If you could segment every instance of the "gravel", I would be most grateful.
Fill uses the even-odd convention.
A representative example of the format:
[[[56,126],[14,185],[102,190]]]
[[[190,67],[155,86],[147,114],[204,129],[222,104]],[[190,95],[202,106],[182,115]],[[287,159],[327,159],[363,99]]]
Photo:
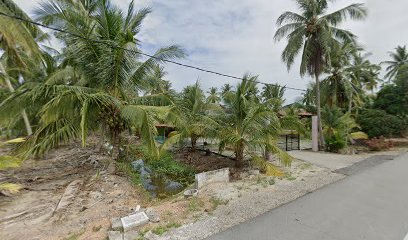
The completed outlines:
[[[286,203],[290,202],[302,196],[312,192],[324,186],[343,179],[344,175],[333,173],[326,169],[319,169],[321,170],[297,180],[291,181],[285,180],[279,181],[274,185],[266,188],[252,189],[239,196],[232,199],[225,205],[220,206],[210,215],[205,215],[195,222],[170,231],[157,239],[166,240],[192,240],[203,239],[217,233],[256,217]]]

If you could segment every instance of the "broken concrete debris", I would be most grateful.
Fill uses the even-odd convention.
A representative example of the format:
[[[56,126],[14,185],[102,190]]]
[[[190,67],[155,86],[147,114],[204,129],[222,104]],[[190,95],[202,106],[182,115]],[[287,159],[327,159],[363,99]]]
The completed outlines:
[[[123,231],[123,226],[120,218],[113,218],[112,220],[111,218],[112,230],[115,231]]]
[[[151,222],[155,223],[160,222],[160,217],[158,213],[157,215],[157,212],[152,208],[147,208],[146,210],[146,214],[148,217],[150,221]]]
[[[117,231],[110,231],[109,230],[108,235],[109,240],[123,240],[123,236],[121,232]]]
[[[148,223],[149,221],[149,219],[145,212],[141,212],[125,217],[121,218],[121,220],[124,232],[126,232],[134,229],[137,227],[142,226]]]

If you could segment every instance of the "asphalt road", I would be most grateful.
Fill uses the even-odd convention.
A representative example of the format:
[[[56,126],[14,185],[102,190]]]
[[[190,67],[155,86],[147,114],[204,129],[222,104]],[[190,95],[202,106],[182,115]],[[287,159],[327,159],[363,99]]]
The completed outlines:
[[[209,238],[209,240],[318,240],[407,240],[408,226],[408,153],[391,160],[385,159],[370,159],[377,164],[360,164],[355,167],[359,169],[349,169],[352,174],[343,180],[314,192],[249,221]]]

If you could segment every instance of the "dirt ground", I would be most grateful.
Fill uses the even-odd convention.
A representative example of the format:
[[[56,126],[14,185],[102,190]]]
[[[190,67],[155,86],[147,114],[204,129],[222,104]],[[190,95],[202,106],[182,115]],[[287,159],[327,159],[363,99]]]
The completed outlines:
[[[0,239],[54,239],[106,239],[111,224],[110,219],[131,214],[138,204],[144,208],[153,207],[161,217],[161,222],[156,224],[150,224],[141,230],[142,233],[153,229],[159,230],[165,226],[176,226],[194,221],[203,211],[211,212],[220,204],[214,199],[207,197],[197,200],[184,199],[182,194],[163,200],[151,199],[148,193],[139,187],[132,185],[127,178],[107,173],[108,157],[100,154],[96,148],[96,144],[91,141],[88,148],[81,148],[79,141],[49,152],[43,159],[25,161],[21,168],[4,171],[0,171],[0,182],[8,182],[20,184],[25,188],[13,197],[0,196]],[[197,172],[208,171],[228,167],[234,169],[235,161],[215,155],[206,156],[205,152],[199,151],[192,153],[187,150],[182,150],[175,154],[175,160],[191,165]],[[7,149],[0,150],[0,154],[7,155]]]
[[[0,239],[28,239],[105,239],[107,231],[110,226],[110,218],[125,215],[139,204],[143,204],[144,197],[143,192],[132,186],[126,178],[114,175],[109,175],[103,170],[106,157],[99,155],[95,149],[90,147],[84,149],[80,148],[80,144],[76,143],[53,151],[41,160],[27,160],[21,168],[0,172],[0,182],[9,182],[21,184],[25,187],[21,192],[12,197],[0,196]]]

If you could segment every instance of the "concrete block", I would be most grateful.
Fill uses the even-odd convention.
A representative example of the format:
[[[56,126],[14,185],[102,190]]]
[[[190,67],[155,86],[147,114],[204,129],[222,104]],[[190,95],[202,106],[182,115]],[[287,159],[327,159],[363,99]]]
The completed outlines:
[[[138,231],[128,231],[130,232],[125,232],[123,236],[123,240],[134,240],[139,239],[140,236]]]
[[[117,231],[109,231],[108,234],[108,239],[111,240],[123,240],[123,236],[121,232]]]
[[[195,176],[195,180],[196,188],[199,189],[209,184],[214,183],[225,183],[229,182],[229,177],[230,173],[229,168],[225,168],[223,169],[197,174]]]
[[[158,213],[151,208],[147,208],[146,210],[146,214],[151,222],[155,223],[160,222],[160,217]]]
[[[137,227],[142,226],[148,223],[149,222],[149,218],[147,216],[145,212],[141,212],[125,217],[121,218],[121,221],[123,226],[124,232],[127,232],[132,230],[136,228]]]
[[[113,218],[112,220],[111,218],[111,222],[112,230],[115,231],[123,231],[123,226],[120,218]]]

